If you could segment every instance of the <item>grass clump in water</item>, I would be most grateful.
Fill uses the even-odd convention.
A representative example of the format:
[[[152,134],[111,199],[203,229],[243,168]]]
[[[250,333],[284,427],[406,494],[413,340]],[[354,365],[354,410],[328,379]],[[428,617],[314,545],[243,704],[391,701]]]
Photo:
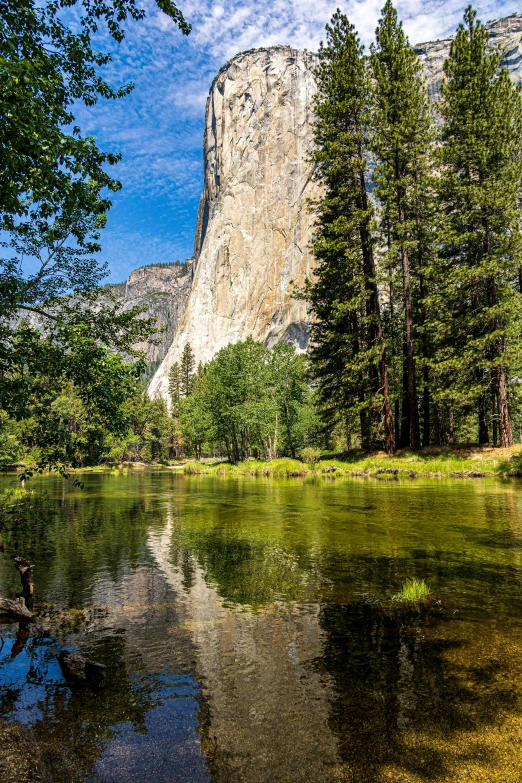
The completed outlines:
[[[418,604],[425,603],[431,599],[431,590],[425,581],[421,579],[411,578],[406,581],[399,592],[393,596],[393,601],[399,602],[405,604]]]

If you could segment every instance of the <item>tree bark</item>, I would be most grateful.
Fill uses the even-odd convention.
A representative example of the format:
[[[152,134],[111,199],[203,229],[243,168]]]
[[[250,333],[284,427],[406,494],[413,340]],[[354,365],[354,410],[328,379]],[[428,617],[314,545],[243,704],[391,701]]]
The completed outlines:
[[[373,319],[373,339],[379,347],[379,369],[381,390],[383,401],[383,412],[385,436],[385,449],[388,454],[392,454],[395,450],[395,444],[393,418],[391,409],[386,347],[380,310],[377,286],[375,278],[375,266],[373,252],[372,240],[366,223],[361,223],[360,230],[366,291],[368,295],[367,306],[370,319]],[[368,212],[368,198],[366,188],[364,172],[360,172],[360,197],[362,209]]]
[[[20,575],[24,600],[28,609],[32,609],[34,600],[34,588],[32,578],[32,569],[34,568],[25,558],[19,557],[14,558],[15,567],[18,571]]]
[[[509,447],[513,445],[512,425],[509,404],[507,389],[507,380],[504,366],[500,365],[497,369],[497,402],[499,426],[499,439],[501,448]]]
[[[6,613],[11,615],[17,619],[23,621],[32,621],[35,617],[26,606],[23,598],[15,599],[16,600],[5,599],[0,597],[0,613]]]
[[[492,430],[493,444],[496,448],[498,444],[498,423],[497,408],[496,393],[495,389],[492,389],[491,399],[492,405],[491,415],[492,423]]]
[[[431,427],[430,414],[430,402],[429,379],[429,370],[427,366],[423,366],[423,430],[422,445],[426,447],[430,444]]]
[[[413,322],[411,302],[410,277],[410,267],[409,254],[406,248],[402,247],[401,252],[403,272],[404,299],[405,331],[404,335],[406,352],[408,379],[408,393],[409,411],[410,443],[413,450],[418,450],[420,446],[420,439],[419,416],[416,386],[416,378],[415,359],[413,337]],[[404,215],[401,209],[401,223],[404,223]]]
[[[455,429],[454,414],[454,410],[452,406],[450,406],[449,411],[449,426],[448,441],[449,445],[453,445],[455,442]]]
[[[480,395],[478,403],[478,413],[479,435],[479,444],[483,445],[489,443],[489,436],[487,422],[487,398],[485,393]]]
[[[409,398],[408,389],[408,368],[406,352],[406,345],[403,340],[403,361],[402,384],[402,405],[400,425],[400,438],[399,442],[401,448],[408,448],[411,444],[411,439]]]
[[[352,437],[350,421],[348,414],[345,417],[345,430],[346,446],[347,450],[351,450],[352,446]]]
[[[441,445],[441,430],[440,421],[439,408],[436,403],[433,407],[433,441],[434,445],[439,446]]]

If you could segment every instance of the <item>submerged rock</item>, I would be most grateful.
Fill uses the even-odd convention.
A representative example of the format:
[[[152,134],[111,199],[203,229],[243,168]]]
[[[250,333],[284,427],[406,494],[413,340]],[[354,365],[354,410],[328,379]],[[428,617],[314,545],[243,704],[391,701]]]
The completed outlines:
[[[67,681],[78,684],[100,685],[105,678],[105,666],[89,659],[76,652],[61,651],[56,655],[63,675]]]

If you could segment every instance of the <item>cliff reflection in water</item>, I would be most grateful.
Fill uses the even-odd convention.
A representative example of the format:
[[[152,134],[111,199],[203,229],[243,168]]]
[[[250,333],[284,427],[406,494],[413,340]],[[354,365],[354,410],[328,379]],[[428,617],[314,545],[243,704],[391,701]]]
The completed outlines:
[[[150,472],[125,476],[87,476],[83,493],[50,479],[36,484],[51,491],[51,514],[17,532],[16,548],[36,562],[37,590],[47,630],[24,639],[14,626],[1,626],[4,642],[0,654],[1,715],[27,723],[54,781],[213,781],[237,783],[428,781],[517,781],[521,779],[522,586],[522,541],[517,483],[491,482],[390,483],[221,480]],[[55,645],[75,647],[107,666],[107,685],[97,693],[65,686],[52,651]],[[439,601],[426,612],[392,610],[389,599],[406,577],[425,577]],[[6,556],[0,562],[0,593],[16,589],[16,574]]]

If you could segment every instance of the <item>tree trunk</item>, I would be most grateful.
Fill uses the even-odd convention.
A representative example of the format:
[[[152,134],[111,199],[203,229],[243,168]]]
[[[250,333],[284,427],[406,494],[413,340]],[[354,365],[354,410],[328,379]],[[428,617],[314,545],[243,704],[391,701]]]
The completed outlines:
[[[368,297],[367,302],[367,313],[374,318],[374,332],[373,339],[379,346],[379,370],[381,390],[383,401],[383,412],[385,436],[385,449],[388,454],[392,454],[395,450],[395,444],[393,420],[391,409],[386,347],[385,343],[381,317],[377,286],[375,278],[375,266],[373,252],[372,239],[366,223],[360,225],[360,232],[366,289]],[[368,213],[368,201],[364,173],[360,172],[360,199],[362,208]]]
[[[497,369],[497,402],[499,425],[499,439],[501,448],[509,447],[513,445],[512,425],[508,398],[506,372],[504,367],[501,364]]]
[[[441,430],[440,421],[439,408],[436,403],[433,407],[433,441],[434,445],[439,446],[441,445]]]
[[[31,621],[34,619],[34,615],[30,612],[25,603],[23,598],[20,598],[12,600],[0,597],[0,613],[6,613],[11,615],[21,621]]]
[[[14,558],[15,567],[18,571],[20,575],[22,585],[23,597],[28,608],[32,610],[34,598],[34,588],[32,578],[32,571],[33,567],[23,556]]]
[[[489,436],[487,422],[487,398],[485,393],[480,395],[478,403],[478,413],[479,435],[479,444],[483,445],[489,443]]]
[[[429,379],[429,370],[427,366],[423,366],[423,432],[422,445],[426,447],[430,444],[431,427],[430,414],[430,402]]]
[[[351,451],[352,445],[352,436],[351,429],[350,420],[348,415],[346,415],[345,420],[345,427],[346,449]]]
[[[492,431],[493,443],[494,447],[498,447],[498,424],[497,407],[496,392],[493,387],[491,396],[492,404],[491,416],[492,422]]]
[[[409,255],[407,249],[402,246],[401,251],[403,271],[404,299],[405,329],[405,343],[407,364],[408,382],[408,398],[409,406],[410,444],[413,450],[418,450],[420,446],[420,439],[419,416],[416,386],[416,377],[415,360],[413,338],[413,321],[411,303],[410,278],[410,268]],[[404,222],[404,216],[401,210],[401,223]]]
[[[400,425],[400,438],[399,442],[401,448],[406,448],[411,445],[410,432],[411,434],[410,423],[410,413],[408,387],[408,369],[406,353],[406,345],[404,341],[403,344],[404,355],[403,360],[402,387],[402,409]]]
[[[453,445],[455,442],[455,427],[454,414],[454,410],[452,406],[450,406],[449,411],[449,426],[448,441],[449,445]]]
[[[361,407],[359,412],[361,435],[361,448],[365,450],[369,450],[371,444],[370,431],[370,425],[367,408]],[[358,396],[359,403],[362,406],[364,402],[364,392],[360,389]]]

